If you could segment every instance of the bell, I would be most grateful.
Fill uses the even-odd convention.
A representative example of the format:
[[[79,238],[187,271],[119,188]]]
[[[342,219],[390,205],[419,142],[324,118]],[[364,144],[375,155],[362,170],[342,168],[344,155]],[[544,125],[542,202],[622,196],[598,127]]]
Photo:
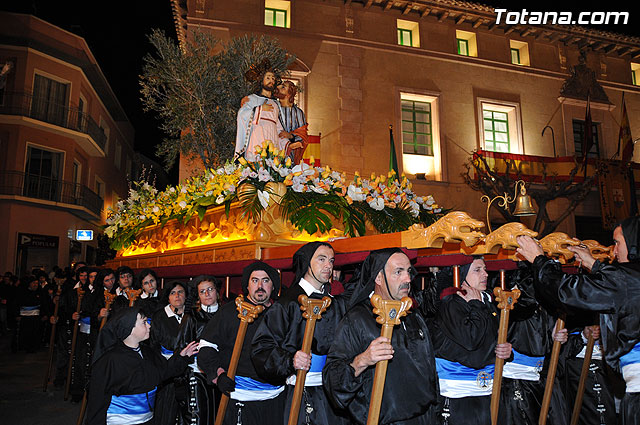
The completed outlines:
[[[522,194],[517,197],[516,202],[516,206],[513,213],[514,216],[529,216],[537,214],[532,205],[530,195]]]

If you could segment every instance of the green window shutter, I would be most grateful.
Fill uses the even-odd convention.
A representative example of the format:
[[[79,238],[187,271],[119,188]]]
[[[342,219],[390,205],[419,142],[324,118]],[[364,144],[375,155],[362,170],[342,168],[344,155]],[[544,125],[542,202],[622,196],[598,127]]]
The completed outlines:
[[[458,54],[461,55],[465,56],[469,56],[468,41],[468,40],[461,39],[457,39]]]
[[[518,49],[512,48],[511,49],[511,61],[513,64],[517,64],[519,65],[521,64],[520,59],[520,53]]]
[[[509,122],[507,113],[483,109],[483,122],[485,146],[485,150],[499,152],[510,153]]]
[[[402,135],[403,153],[410,154],[432,156],[434,155],[433,150],[432,120],[431,104],[427,102],[408,100],[401,100]]]

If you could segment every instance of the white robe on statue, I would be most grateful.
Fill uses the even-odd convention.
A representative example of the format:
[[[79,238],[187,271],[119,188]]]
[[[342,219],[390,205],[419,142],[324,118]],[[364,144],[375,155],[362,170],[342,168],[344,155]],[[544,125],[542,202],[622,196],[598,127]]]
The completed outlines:
[[[235,152],[237,156],[243,155],[247,161],[256,161],[255,149],[259,146],[266,140],[270,140],[279,149],[284,149],[288,140],[279,138],[279,133],[284,130],[279,118],[279,107],[276,101],[256,94],[252,94],[248,96],[248,100],[239,110],[237,116],[237,127]]]

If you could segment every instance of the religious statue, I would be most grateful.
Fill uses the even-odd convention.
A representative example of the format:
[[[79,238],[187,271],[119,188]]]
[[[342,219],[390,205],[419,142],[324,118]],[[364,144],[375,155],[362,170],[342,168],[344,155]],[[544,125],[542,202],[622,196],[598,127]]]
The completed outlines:
[[[249,95],[242,99],[241,106],[237,114],[237,128],[235,154],[236,158],[242,156],[249,161],[256,161],[255,150],[267,140],[280,149],[285,149],[289,140],[280,120],[280,107],[278,103],[272,96],[277,87],[278,77],[271,68],[268,59],[257,65],[253,65],[245,75],[246,79],[255,83],[257,89],[255,93]]]
[[[295,84],[290,81],[285,81],[277,87],[275,95],[279,102],[280,108],[280,118],[285,131],[283,135],[288,139],[286,147],[286,155],[291,158],[293,164],[297,164],[302,160],[303,154],[308,144],[308,126],[304,112],[293,102],[298,90]]]

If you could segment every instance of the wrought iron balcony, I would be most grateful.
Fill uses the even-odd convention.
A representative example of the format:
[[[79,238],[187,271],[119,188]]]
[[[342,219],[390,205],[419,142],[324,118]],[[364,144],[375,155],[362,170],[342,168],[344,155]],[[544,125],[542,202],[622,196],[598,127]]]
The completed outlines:
[[[103,130],[88,114],[76,108],[72,108],[65,105],[52,102],[46,97],[34,95],[29,93],[9,92],[4,94],[3,101],[0,105],[0,115],[8,115],[28,117],[37,120],[82,133],[88,135],[102,151],[103,157],[107,138]]]
[[[81,206],[85,208],[99,218],[103,207],[103,200],[99,196],[86,186],[68,181],[63,181],[17,171],[0,171],[0,195],[9,195],[20,196],[50,201],[65,204]]]

